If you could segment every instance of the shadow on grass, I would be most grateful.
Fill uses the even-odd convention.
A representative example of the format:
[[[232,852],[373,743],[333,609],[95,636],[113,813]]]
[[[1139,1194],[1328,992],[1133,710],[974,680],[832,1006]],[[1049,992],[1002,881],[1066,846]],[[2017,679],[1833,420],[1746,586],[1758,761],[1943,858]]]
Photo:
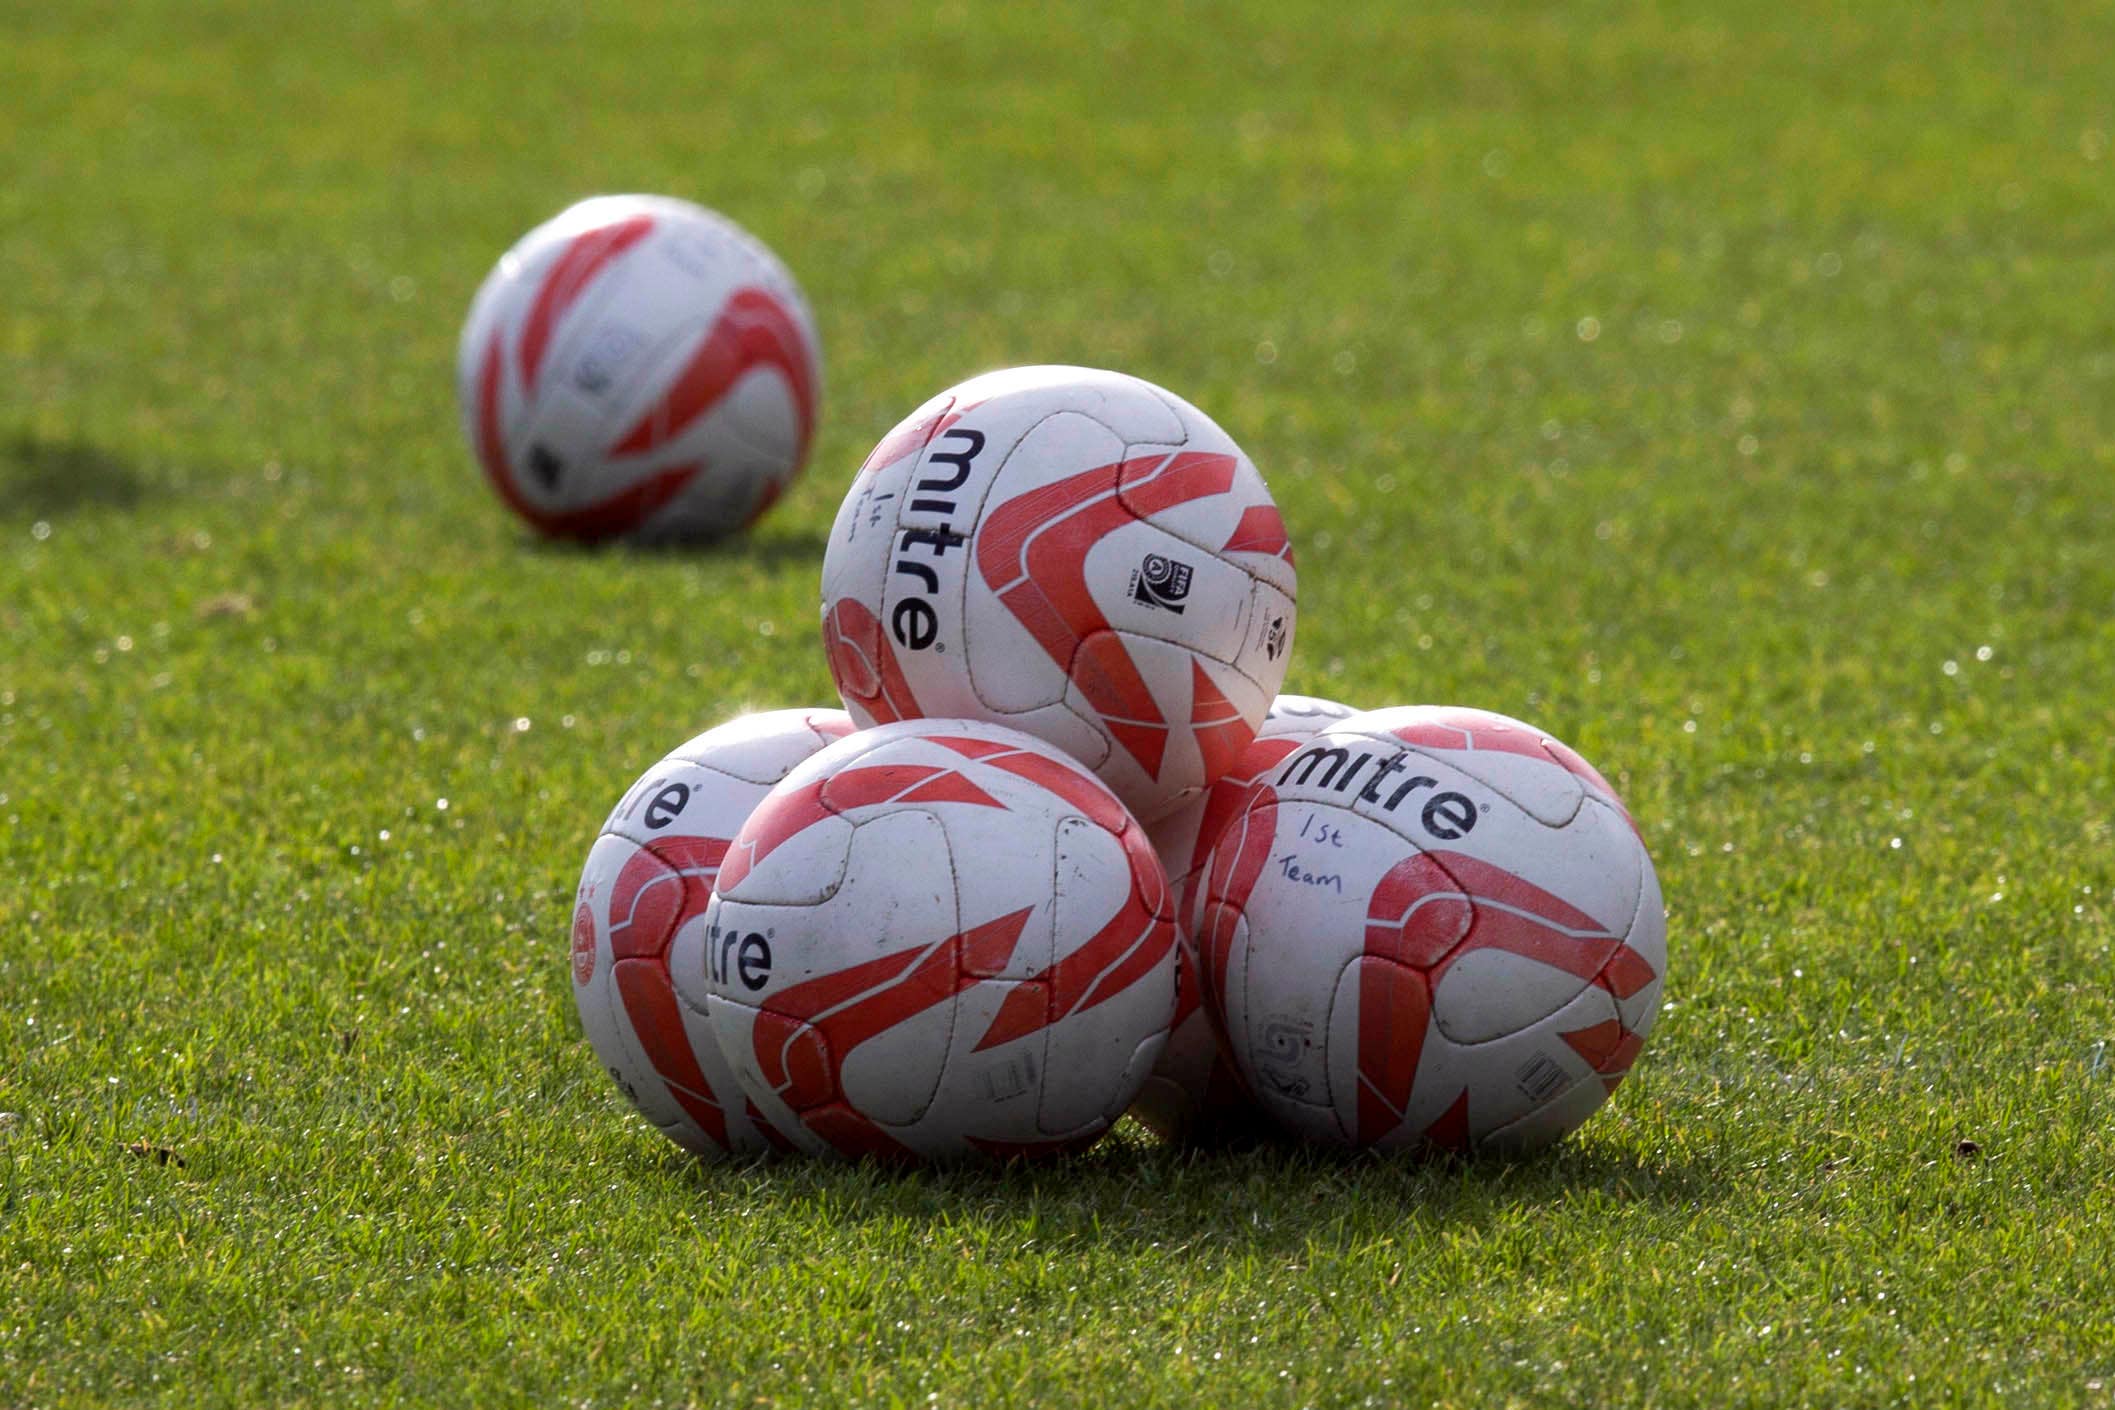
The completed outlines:
[[[132,508],[149,494],[148,484],[131,464],[95,447],[75,442],[59,442],[24,432],[0,443],[0,518],[12,520],[49,520],[84,508]]]
[[[1079,1157],[1046,1165],[905,1170],[794,1159],[711,1166],[670,1151],[642,1150],[631,1171],[644,1182],[682,1181],[703,1195],[784,1209],[804,1207],[833,1228],[920,1223],[951,1230],[970,1225],[1031,1227],[1039,1241],[1148,1244],[1171,1250],[1210,1246],[1276,1250],[1397,1236],[1409,1228],[1475,1228],[1513,1217],[1524,1209],[1635,1204],[1661,1209],[1715,1203],[1725,1182],[1695,1156],[1671,1154],[1649,1159],[1593,1142],[1574,1140],[1532,1157],[1418,1158],[1353,1155],[1284,1144],[1221,1152],[1179,1150],[1126,1130]]]
[[[811,528],[790,528],[776,531],[737,533],[709,541],[672,540],[648,543],[617,541],[586,543],[525,533],[520,537],[526,551],[555,558],[594,558],[620,556],[647,562],[659,561],[682,562],[745,561],[768,568],[791,562],[820,564],[828,536]]]

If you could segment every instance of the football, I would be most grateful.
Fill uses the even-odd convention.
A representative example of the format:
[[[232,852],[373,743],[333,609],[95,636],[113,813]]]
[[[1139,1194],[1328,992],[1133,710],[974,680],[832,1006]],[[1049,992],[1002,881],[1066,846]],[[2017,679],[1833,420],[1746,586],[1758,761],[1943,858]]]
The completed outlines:
[[[1090,1147],[1128,1107],[1162,1048],[1175,1003],[1174,928],[1163,872],[1141,828],[1096,778],[1046,744],[1014,730],[968,721],[902,721],[851,737],[796,768],[749,817],[723,862],[703,927],[678,936],[673,964],[679,994],[710,1012],[710,1026],[746,1094],[780,1128],[817,1153],[892,1162],[1043,1159]]]
[[[460,338],[457,378],[464,428],[475,455],[502,501],[537,531],[560,540],[709,540],[743,527],[767,510],[804,466],[814,426],[821,383],[817,339],[809,310],[790,272],[766,247],[721,215],[671,197],[628,195],[586,199],[533,230],[503,256],[477,293]]]
[[[1264,1135],[1269,1125],[1228,1062],[1200,998],[1192,936],[1196,920],[1191,914],[1192,884],[1203,868],[1211,847],[1250,789],[1304,742],[1337,721],[1357,713],[1352,707],[1317,697],[1284,694],[1274,700],[1256,736],[1232,770],[1213,783],[1204,796],[1191,801],[1148,830],[1170,879],[1178,925],[1178,1008],[1167,1045],[1131,1113],[1166,1138],[1200,1144],[1222,1144]]]
[[[1351,1147],[1532,1150],[1561,1138],[1597,1109],[1629,1069],[1655,1019],[1666,961],[1665,911],[1651,861],[1628,812],[1607,781],[1572,750],[1522,722],[1484,711],[1410,706],[1353,715],[1297,748],[1251,790],[1210,851],[1197,923],[1202,992],[1222,1024],[1232,1060],[1264,1109],[1293,1133]]]
[[[628,790],[604,824],[590,852],[577,892],[571,935],[573,990],[581,1022],[599,1060],[636,1108],[671,1140],[702,1156],[756,1154],[788,1145],[743,1098],[708,1030],[706,1014],[677,1003],[667,967],[672,941],[686,929],[701,926],[711,887],[731,841],[760,800],[794,767],[853,730],[842,711],[793,709],[747,715],[696,736],[661,760]]]
[[[1189,403],[1137,377],[1072,367],[1025,367],[980,376],[939,395],[890,432],[869,455],[843,501],[824,554],[824,631],[832,673],[848,710],[864,724],[922,717],[965,717],[1021,728],[1083,761],[1142,820],[1151,823],[1196,797],[1239,758],[1283,680],[1297,616],[1295,567],[1283,520],[1256,468],[1222,429]]]

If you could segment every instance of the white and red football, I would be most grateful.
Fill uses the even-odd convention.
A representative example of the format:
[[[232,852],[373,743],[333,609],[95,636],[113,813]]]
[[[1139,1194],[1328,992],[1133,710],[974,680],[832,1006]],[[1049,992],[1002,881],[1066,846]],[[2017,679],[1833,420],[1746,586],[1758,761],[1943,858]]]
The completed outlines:
[[[1201,1144],[1216,1144],[1253,1139],[1267,1133],[1269,1124],[1227,1059],[1200,995],[1192,935],[1195,929],[1193,885],[1202,872],[1214,842],[1240,808],[1246,794],[1300,746],[1337,721],[1358,713],[1352,707],[1318,697],[1284,694],[1274,700],[1256,736],[1232,770],[1213,783],[1207,791],[1148,829],[1168,876],[1178,922],[1178,1008],[1167,1045],[1131,1113],[1166,1138]]]
[[[820,362],[813,320],[792,275],[766,247],[724,217],[688,202],[660,196],[624,195],[583,200],[529,233],[503,256],[477,293],[461,336],[456,379],[466,434],[495,491],[521,518],[549,537],[574,540],[706,540],[740,529],[764,512],[799,473],[808,454],[820,391]]]
[[[705,732],[678,748],[641,776],[610,815],[592,848],[579,885],[572,930],[574,997],[587,1035],[600,1061],[637,1109],[670,1139],[702,1156],[753,1154],[790,1145],[743,1097],[710,1033],[705,1013],[680,1005],[671,986],[668,964],[671,945],[686,928],[698,928],[728,846],[754,808],[791,769],[853,731],[849,717],[837,709],[793,709],[745,716]]]
[[[1126,1110],[1160,1052],[1175,1004],[1174,931],[1163,872],[1141,828],[1097,779],[1050,746],[1014,730],[972,722],[923,719],[869,730],[830,748],[790,774],[751,815],[722,864],[704,929],[679,936],[674,965],[679,994],[709,1009],[712,1029],[749,1099],[811,1152],[898,1162],[1048,1158],[1089,1147]]]
[[[923,717],[964,717],[1011,725],[1052,743],[1088,765],[1142,821],[1152,822],[1199,795],[1240,757],[1285,676],[1296,622],[1296,579],[1284,522],[1256,468],[1225,432],[1191,404],[1137,377],[1072,367],[1026,367],[980,376],[937,396],[889,433],[868,457],[843,502],[824,555],[824,631],[832,673],[848,710],[864,723]]]
[[[1656,1016],[1666,960],[1665,914],[1653,867],[1636,827],[1608,781],[1566,746],[1516,719],[1464,708],[1406,707],[1356,714],[1294,751],[1246,799],[1210,852],[1197,938],[1205,997],[1220,1019],[1232,1059],[1266,1111],[1295,1133],[1352,1147],[1532,1150],[1561,1138],[1597,1109],[1629,1069]]]

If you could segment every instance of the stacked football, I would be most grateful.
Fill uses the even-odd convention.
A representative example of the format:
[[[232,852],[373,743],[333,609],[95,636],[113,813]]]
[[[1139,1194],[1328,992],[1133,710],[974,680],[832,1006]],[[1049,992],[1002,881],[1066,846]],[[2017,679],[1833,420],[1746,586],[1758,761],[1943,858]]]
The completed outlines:
[[[1291,544],[1261,475],[1203,412],[1156,386],[1112,372],[1037,366],[981,376],[935,398],[882,438],[849,487],[823,563],[823,641],[845,708],[751,715],[697,737],[640,778],[607,821],[583,875],[574,924],[574,989],[595,1050],[636,1106],[671,1138],[702,1155],[790,1151],[899,1161],[1038,1158],[1088,1147],[1129,1109],[1170,1138],[1210,1142],[1279,1134],[1374,1147],[1535,1147],[1577,1126],[1623,1075],[1652,1021],[1664,960],[1664,920],[1649,861],[1614,790],[1574,753],[1526,725],[1477,711],[1419,708],[1372,711],[1278,692],[1294,646],[1298,597]]]
[[[934,397],[880,440],[845,493],[822,565],[822,643],[844,707],[744,716],[687,742],[638,779],[610,815],[587,860],[572,921],[572,974],[583,1025],[609,1073],[654,1126],[701,1156],[792,1152],[901,1161],[1044,1158],[1087,1148],[1129,1110],[1171,1139],[1207,1142],[1288,1136],[1359,1148],[1533,1149],[1578,1126],[1626,1073],[1655,1015],[1665,957],[1664,910],[1639,834],[1608,782],[1565,746],[1514,719],[1425,706],[1368,711],[1280,692],[1295,644],[1298,587],[1286,525],[1255,465],[1204,412],[1155,385],[1114,372],[1051,366],[992,372]],[[760,514],[804,464],[820,377],[811,324],[791,275],[759,244],[711,212],[658,198],[606,198],[581,204],[523,239],[481,290],[463,338],[460,381],[468,438],[505,501],[543,533],[572,538],[713,538]]]

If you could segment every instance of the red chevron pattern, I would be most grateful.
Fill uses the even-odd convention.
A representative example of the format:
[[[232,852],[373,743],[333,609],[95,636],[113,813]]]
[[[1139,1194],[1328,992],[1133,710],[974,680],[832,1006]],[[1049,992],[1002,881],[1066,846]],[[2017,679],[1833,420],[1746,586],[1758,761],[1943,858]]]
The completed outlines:
[[[1111,999],[1159,968],[1175,945],[1175,932],[1162,869],[1141,829],[1132,826],[1120,838],[1130,864],[1134,886],[1115,915],[1095,936],[1029,980],[1011,989],[975,1049],[981,1051],[1031,1034]]]
[[[1570,747],[1530,727],[1496,720],[1474,710],[1445,708],[1426,711],[1431,720],[1393,730],[1395,736],[1407,743],[1425,748],[1509,753],[1552,761],[1606,798],[1636,833],[1637,827],[1620,795],[1602,774]]]
[[[1293,553],[1280,510],[1274,505],[1255,505],[1246,510],[1221,551],[1254,553],[1281,558],[1290,566],[1293,562]]]
[[[1378,883],[1368,911],[1365,953],[1427,972],[1435,985],[1463,955],[1486,949],[1504,950],[1594,983],[1624,947],[1620,935],[1557,897],[1488,862],[1458,852],[1418,852],[1398,863]]]
[[[548,271],[525,317],[517,351],[524,385],[533,395],[549,342],[558,322],[594,280],[611,263],[650,234],[655,222],[651,215],[640,214],[584,231],[571,239]]]
[[[987,516],[975,550],[981,578],[1051,659],[1073,680],[1117,743],[1153,778],[1158,778],[1170,728],[1152,692],[1097,603],[1084,574],[1090,550],[1108,534],[1135,519],[1231,489],[1236,462],[1228,455],[1185,452],[1151,454],[1086,471],[1026,492],[997,506]]]
[[[1185,875],[1197,874],[1208,861],[1213,846],[1235,816],[1252,789],[1306,742],[1300,739],[1258,738],[1251,741],[1233,768],[1214,783],[1208,791]]]
[[[1368,956],[1354,962],[1358,971],[1356,1140],[1370,1145],[1401,1124],[1417,1074],[1431,1012],[1431,989],[1424,973]]]
[[[1228,967],[1243,911],[1265,868],[1277,828],[1275,790],[1266,784],[1256,786],[1248,796],[1250,801],[1229,824],[1212,853],[1204,903],[1200,910],[1196,944],[1207,1010],[1222,1033],[1226,1030],[1224,1021]]]
[[[926,735],[927,742],[937,744],[1037,784],[1064,800],[1090,821],[1112,834],[1120,834],[1132,826],[1128,813],[1104,784],[1078,767],[1046,755],[999,742],[964,736]]]
[[[855,598],[842,598],[829,605],[824,622],[825,651],[832,677],[839,690],[878,724],[923,717],[925,712],[918,702],[893,647],[875,614]]]
[[[1407,743],[1421,747],[1462,751],[1503,752],[1539,759],[1550,757],[1543,747],[1540,733],[1524,726],[1494,719],[1478,711],[1453,708],[1436,708],[1420,712],[1428,718],[1392,731],[1395,737]]]
[[[1254,728],[1212,680],[1201,662],[1193,659],[1191,724],[1205,767],[1205,777],[1215,779],[1222,777],[1238,763],[1255,734]]]
[[[845,768],[822,780],[792,789],[776,788],[755,809],[730,846],[717,881],[722,892],[730,892],[768,855],[808,828],[830,816],[886,802],[960,803],[1002,809],[1006,806],[958,772],[936,766],[901,764]]]
[[[705,467],[696,461],[657,471],[617,494],[594,504],[567,511],[548,510],[529,499],[516,479],[506,451],[500,419],[500,399],[504,365],[500,335],[495,331],[481,360],[478,374],[474,442],[480,464],[502,500],[533,527],[554,538],[590,542],[633,531],[680,494]]]
[[[1643,1037],[1628,1027],[1619,1019],[1610,1019],[1581,1029],[1560,1033],[1564,1041],[1592,1067],[1608,1092],[1612,1093],[1627,1074],[1643,1044]]]
[[[784,379],[794,399],[797,417],[795,464],[804,463],[813,427],[816,400],[815,377],[801,329],[777,298],[765,290],[751,287],[735,291],[703,340],[663,394],[609,450],[612,456],[646,454],[673,440],[722,399],[742,376],[759,367],[775,368]]]
[[[1503,950],[1567,972],[1623,998],[1642,990],[1654,977],[1649,961],[1608,927],[1560,899],[1505,870],[1462,853],[1417,853],[1406,858],[1382,877],[1369,904],[1364,954],[1359,960],[1357,1139],[1370,1144],[1400,1124],[1407,1109],[1430,1018],[1433,993],[1449,968],[1467,954],[1488,949]],[[1643,1041],[1614,1021],[1563,1035],[1605,1078],[1618,1081]],[[1463,1150],[1467,1141],[1467,1090],[1423,1135],[1428,1144]]]
[[[971,402],[958,407],[951,401],[932,415],[896,428],[874,447],[860,467],[858,474],[876,473],[906,458],[920,453],[935,438],[945,432],[982,402]]]
[[[681,924],[704,910],[718,868],[729,844],[724,839],[670,837],[658,839],[631,855],[613,883],[609,913],[614,985],[636,1038],[668,1094],[703,1132],[724,1149],[731,1148],[725,1113],[700,1066],[686,1030],[667,966],[667,950]]]
[[[753,1050],[766,1083],[798,1113],[804,1124],[845,1155],[908,1160],[912,1152],[844,1100],[841,1082],[843,1064],[860,1045],[975,985],[982,974],[1000,972],[1010,959],[1033,907],[1017,910],[933,944],[912,946],[787,988],[754,1016]]]

